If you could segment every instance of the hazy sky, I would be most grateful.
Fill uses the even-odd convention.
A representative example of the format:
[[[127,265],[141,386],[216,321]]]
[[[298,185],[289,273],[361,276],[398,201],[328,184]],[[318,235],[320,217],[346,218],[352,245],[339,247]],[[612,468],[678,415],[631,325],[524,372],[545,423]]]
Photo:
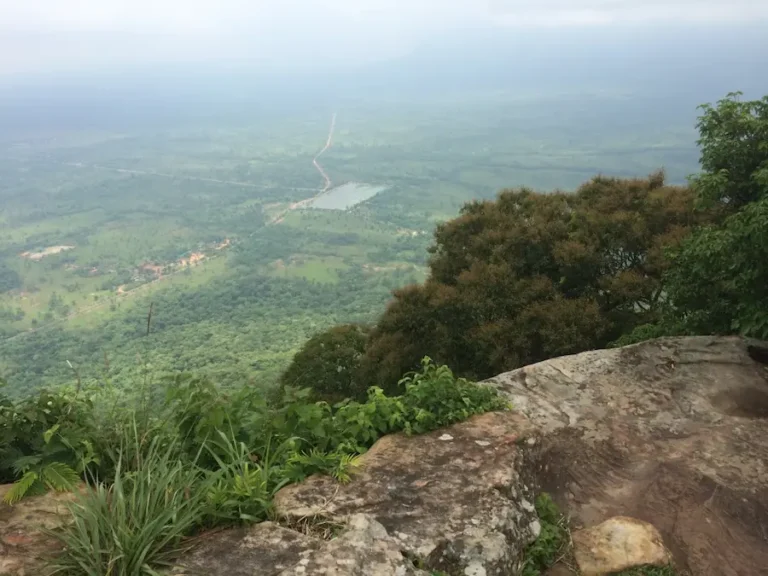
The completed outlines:
[[[314,62],[354,64],[401,55],[439,35],[470,29],[477,31],[487,27],[587,26],[617,24],[646,24],[751,23],[768,18],[768,0],[0,0],[0,73],[52,72],[151,62],[255,62],[274,66],[299,64],[310,67]]]

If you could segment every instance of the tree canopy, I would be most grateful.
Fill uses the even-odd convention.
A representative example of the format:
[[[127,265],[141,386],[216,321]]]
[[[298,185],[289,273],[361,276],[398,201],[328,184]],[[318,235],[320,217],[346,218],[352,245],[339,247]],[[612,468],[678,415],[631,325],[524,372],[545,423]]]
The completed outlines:
[[[536,361],[605,345],[638,325],[656,320],[663,297],[662,276],[669,265],[664,249],[684,239],[699,217],[692,211],[693,197],[688,187],[665,186],[663,172],[644,179],[593,178],[574,194],[559,193],[543,194],[524,189],[502,191],[496,201],[468,203],[456,219],[439,225],[431,249],[430,276],[424,284],[400,289],[372,332],[361,368],[366,379],[391,388],[397,376],[413,367],[424,354],[449,364],[460,374],[478,379]]]
[[[365,399],[367,385],[359,380],[358,374],[361,357],[364,353],[368,330],[362,326],[349,324],[333,327],[312,337],[293,358],[292,362],[280,378],[280,387],[312,388],[316,398],[331,401],[337,401],[346,398]]]
[[[588,349],[629,343],[657,336],[683,334],[741,334],[768,339],[768,98],[744,102],[736,92],[714,105],[704,105],[698,122],[701,172],[690,178],[690,187],[666,186],[663,171],[642,179],[593,178],[572,194],[557,192],[546,194],[523,188],[502,191],[496,200],[466,204],[457,218],[437,226],[430,251],[429,276],[424,283],[395,290],[394,297],[370,334],[360,364],[358,380],[394,391],[399,375],[415,368],[424,354],[452,367],[461,377],[482,378],[548,358]]]
[[[698,141],[701,151],[700,161],[702,172],[691,179],[701,204],[718,206],[727,214],[732,214],[747,205],[764,197],[768,186],[768,96],[752,101],[741,101],[739,93],[731,93],[715,105],[705,104],[700,107],[703,112],[699,119],[698,126],[700,137]]]
[[[749,336],[768,338],[768,97],[755,101],[741,102],[738,94],[731,94],[714,107],[706,106],[699,122],[702,172],[691,180],[700,205],[717,207],[716,220],[710,225],[697,230],[673,255],[673,265],[665,279],[670,310],[655,333],[709,333],[720,334],[739,333]]]

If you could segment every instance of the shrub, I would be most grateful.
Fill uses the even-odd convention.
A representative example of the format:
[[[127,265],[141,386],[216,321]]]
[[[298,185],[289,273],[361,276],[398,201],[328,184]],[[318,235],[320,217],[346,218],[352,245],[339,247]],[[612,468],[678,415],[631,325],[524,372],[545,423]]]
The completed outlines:
[[[36,395],[15,403],[7,399],[0,403],[0,482],[18,480],[15,486],[5,494],[6,503],[14,503],[28,494],[41,492],[47,489],[70,490],[88,467],[99,463],[99,458],[95,451],[94,443],[98,436],[93,416],[93,404],[81,395],[63,390],[58,392],[43,390]]]
[[[462,378],[456,378],[451,370],[446,366],[437,366],[426,356],[422,361],[422,371],[408,374],[399,383],[406,388],[402,400],[404,414],[402,420],[404,430],[408,433],[422,433],[464,420],[473,415],[493,410],[501,410],[509,407],[493,388],[476,385]]]
[[[172,442],[165,448],[159,438],[154,439],[146,450],[138,445],[141,441],[135,429],[134,438],[125,440],[134,444],[134,453],[145,453],[134,466],[122,459],[118,461],[113,483],[109,485],[92,477],[84,490],[70,506],[73,522],[62,529],[51,533],[65,548],[53,565],[54,574],[86,576],[157,576],[157,569],[172,566],[172,561],[184,548],[183,537],[199,524],[209,511],[208,488],[210,482],[199,469],[179,458],[179,446]]]
[[[388,396],[380,388],[370,387],[365,403],[347,399],[337,404],[311,401],[311,390],[286,388],[283,401],[269,407],[258,391],[248,388],[223,392],[207,379],[184,374],[164,381],[164,397],[154,390],[151,403],[141,399],[138,410],[129,408],[134,402],[123,398],[108,408],[63,392],[45,394],[17,403],[1,399],[4,433],[20,447],[25,433],[33,434],[24,457],[47,466],[32,482],[41,481],[40,489],[53,485],[52,475],[70,465],[84,477],[87,485],[71,507],[73,523],[55,534],[66,549],[55,565],[56,574],[150,576],[169,564],[184,547],[184,537],[202,527],[225,523],[258,522],[271,516],[273,495],[283,486],[317,473],[327,474],[344,483],[350,480],[359,464],[359,456],[384,434],[401,431],[409,434],[426,432],[479,413],[508,407],[493,388],[475,385],[424,358],[421,371],[407,375],[401,380],[402,396]],[[29,492],[29,477],[17,476],[18,498]],[[57,437],[79,439],[62,441],[67,450],[49,452]],[[93,446],[88,458],[70,446]],[[80,478],[72,471],[67,488]]]
[[[359,370],[360,360],[363,356],[368,333],[366,328],[356,325],[340,325],[332,328],[311,338],[294,357],[291,363],[280,379],[280,387],[311,388],[315,398],[335,402],[348,398],[364,400],[367,386],[359,379]]]

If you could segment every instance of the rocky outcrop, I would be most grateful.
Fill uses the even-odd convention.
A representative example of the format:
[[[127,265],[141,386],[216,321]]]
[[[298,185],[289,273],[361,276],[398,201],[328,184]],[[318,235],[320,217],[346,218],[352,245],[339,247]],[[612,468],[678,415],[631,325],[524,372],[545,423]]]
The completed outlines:
[[[768,571],[768,345],[731,338],[667,338],[618,349],[596,351],[550,360],[501,375],[486,382],[510,398],[516,410],[479,416],[465,422],[424,436],[385,436],[362,458],[362,469],[347,486],[319,476],[283,489],[276,498],[277,522],[204,535],[174,571],[177,576],[281,576],[318,575],[426,576],[439,569],[453,576],[518,576],[524,547],[534,540],[541,529],[532,504],[538,492],[549,491],[572,520],[574,554],[584,574],[600,574],[638,564],[663,564],[670,553],[678,567],[694,576],[757,576]],[[19,513],[2,508],[0,520],[3,554],[23,552],[25,528],[11,529]],[[330,524],[339,527],[333,537],[312,527]],[[568,574],[567,566],[560,566],[558,574]]]
[[[403,556],[397,542],[390,536],[381,524],[364,514],[356,514],[349,518],[346,532],[338,538],[331,541],[322,549],[302,556],[294,566],[280,574],[280,576],[299,576],[306,575],[329,576],[352,576],[365,574],[371,576],[429,576],[426,572],[415,567],[413,562]]]
[[[57,543],[44,532],[63,525],[67,517],[67,503],[73,499],[73,495],[66,493],[51,493],[41,496],[26,499],[11,507],[1,501],[11,485],[2,485],[0,489],[0,575],[25,576],[36,576],[43,573],[43,563],[59,550]]]
[[[733,338],[691,337],[662,339],[618,349],[595,351],[554,359],[501,375],[488,382],[504,393],[535,428],[538,441],[526,458],[540,489],[551,492],[577,525],[591,527],[614,515],[631,516],[651,523],[658,529],[679,566],[694,575],[749,576],[768,573],[768,365],[768,344]]]
[[[172,572],[174,576],[207,576],[211,575],[248,576],[259,574],[266,576],[277,576],[297,563],[302,554],[320,549],[323,541],[290,529],[285,528],[273,522],[264,522],[249,527],[214,532],[202,535],[195,544],[191,552],[181,559],[178,566]]]
[[[172,572],[174,576],[288,576],[316,575],[321,576],[354,576],[364,574],[368,576],[429,576],[426,572],[417,569],[411,561],[403,556],[397,544],[380,524],[367,515],[357,514],[349,518],[347,528],[339,537],[328,542],[310,535],[288,529],[272,522],[267,522],[244,529],[223,531],[203,536],[193,549]]]
[[[524,548],[538,536],[540,528],[533,505],[535,489],[520,476],[525,470],[520,442],[522,432],[531,429],[526,419],[515,413],[489,413],[444,430],[421,436],[394,435],[383,438],[364,456],[361,473],[348,485],[340,485],[327,477],[316,476],[301,484],[287,487],[277,494],[276,513],[290,520],[302,518],[320,518],[341,522],[354,513],[363,512],[375,518],[396,542],[403,553],[433,570],[442,570],[451,574],[502,576],[517,573]]]

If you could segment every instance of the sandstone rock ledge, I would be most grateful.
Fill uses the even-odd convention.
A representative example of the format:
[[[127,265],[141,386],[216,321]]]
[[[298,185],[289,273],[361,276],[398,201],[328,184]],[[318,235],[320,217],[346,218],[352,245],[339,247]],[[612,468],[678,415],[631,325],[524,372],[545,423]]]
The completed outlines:
[[[59,549],[56,542],[45,535],[43,531],[62,526],[67,515],[67,503],[73,499],[73,495],[51,493],[44,496],[26,499],[13,506],[9,506],[1,501],[11,485],[2,485],[0,489],[0,576],[36,576],[43,573],[43,560]]]
[[[501,375],[488,382],[506,394],[518,410],[530,420],[541,440],[527,458],[539,488],[553,494],[561,507],[569,512],[575,525],[591,527],[615,515],[629,516],[652,523],[659,531],[679,567],[696,576],[755,576],[768,574],[768,344],[735,338],[688,337],[660,339],[618,349],[594,351],[550,360]]]
[[[681,570],[696,576],[768,576],[768,344],[733,338],[666,338],[619,349],[595,351],[554,359],[503,374],[486,382],[508,396],[516,411],[484,415],[424,436],[393,435],[381,439],[363,458],[363,468],[348,486],[315,476],[300,484],[284,488],[275,499],[280,522],[205,534],[172,572],[178,576],[331,576],[426,576],[439,569],[453,576],[518,576],[524,549],[541,530],[532,504],[539,491],[549,491],[571,518],[575,542],[583,547],[580,561],[594,575],[610,566],[627,566],[646,561],[662,564],[670,553]],[[331,541],[286,527],[332,522],[343,527]],[[630,531],[642,528],[647,544],[629,550]],[[23,567],[17,553],[10,575],[38,574]],[[7,508],[0,509],[0,537],[9,534]],[[10,544],[26,542],[16,522]],[[617,547],[618,555],[602,548],[601,541]]]
[[[430,575],[420,568],[470,576],[504,576],[518,573],[524,548],[537,537],[540,529],[533,505],[534,492],[520,476],[524,453],[520,448],[521,432],[529,428],[528,420],[516,413],[489,413],[446,429],[421,436],[392,435],[382,439],[364,456],[362,470],[349,485],[340,485],[328,477],[314,476],[303,483],[284,488],[276,497],[277,514],[290,525],[328,520],[347,526],[339,537],[327,542],[267,522],[247,530],[219,533],[184,560],[175,574],[187,576],[286,576],[311,575],[360,576]]]
[[[524,451],[520,448],[521,434],[530,429],[528,421],[517,413],[488,413],[444,430],[420,436],[391,435],[380,440],[363,458],[363,470],[349,485],[341,486],[326,477],[314,477],[301,484],[287,487],[277,494],[276,505],[279,515],[291,520],[316,517],[343,522],[352,514],[362,512],[371,516],[387,530],[405,556],[415,559],[430,569],[471,576],[503,576],[518,573],[524,548],[538,536],[540,528],[533,504],[536,489],[532,483],[524,481]]]

